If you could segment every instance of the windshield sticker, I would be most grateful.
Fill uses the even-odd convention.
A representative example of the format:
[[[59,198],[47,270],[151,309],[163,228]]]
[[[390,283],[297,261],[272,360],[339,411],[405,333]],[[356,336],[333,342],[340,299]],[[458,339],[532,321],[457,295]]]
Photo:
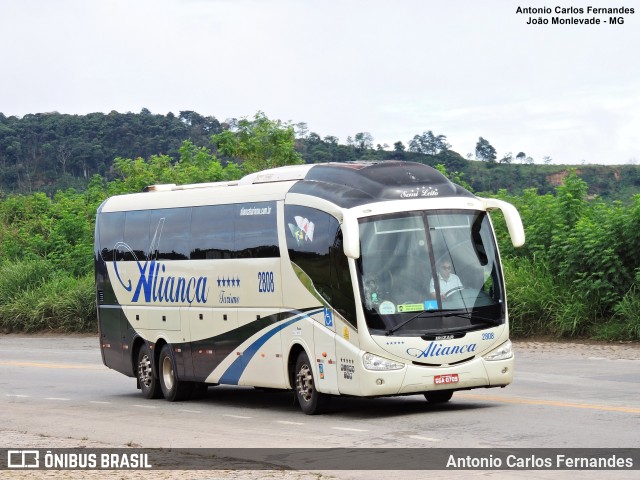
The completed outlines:
[[[297,224],[287,223],[291,233],[295,239],[298,245],[299,245],[307,241],[313,242],[314,227],[314,223],[305,218],[299,216],[295,216],[294,219]]]
[[[396,313],[396,308],[394,304],[392,302],[388,301],[384,301],[380,304],[379,309],[379,313],[382,314],[392,314]]]
[[[397,310],[398,308],[398,312],[402,313],[407,312],[414,312],[423,311],[424,309],[424,304],[401,304],[403,305],[398,305]]]
[[[424,302],[424,310],[436,310],[438,307],[437,301],[435,300],[428,300]]]

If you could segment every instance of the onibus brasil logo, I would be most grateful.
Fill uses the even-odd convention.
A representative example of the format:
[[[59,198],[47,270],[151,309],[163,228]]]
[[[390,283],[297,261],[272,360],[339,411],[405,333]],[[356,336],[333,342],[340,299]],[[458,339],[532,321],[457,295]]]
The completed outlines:
[[[168,275],[166,265],[151,257],[159,245],[165,218],[161,218],[159,222],[149,249],[149,254],[144,261],[139,260],[131,247],[124,242],[117,242],[113,250],[127,250],[135,260],[138,271],[138,277],[134,288],[133,282],[129,280],[125,281],[120,274],[117,262],[114,254],[113,265],[117,280],[127,292],[133,292],[131,301],[136,304],[142,297],[146,303],[155,302],[178,303],[206,303],[208,293],[207,276],[187,277]]]

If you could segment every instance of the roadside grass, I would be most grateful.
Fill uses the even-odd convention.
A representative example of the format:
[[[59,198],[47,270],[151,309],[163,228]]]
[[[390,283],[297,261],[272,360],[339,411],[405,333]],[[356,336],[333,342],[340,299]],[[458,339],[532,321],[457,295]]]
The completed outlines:
[[[6,262],[0,265],[0,308],[4,305],[9,304],[26,291],[35,289],[50,279],[54,273],[53,265],[48,261],[37,256],[36,258],[15,262]]]
[[[95,296],[93,274],[77,278],[55,271],[47,260],[31,260],[3,265],[0,269],[0,329],[6,332],[31,332],[52,331],[77,332],[96,331]]]
[[[538,336],[562,338],[590,338],[612,341],[624,340],[631,341],[640,340],[640,289],[633,287],[615,307],[613,316],[607,316],[593,299],[574,285],[565,283],[553,276],[548,267],[542,262],[535,262],[527,258],[503,258],[509,311],[511,332],[514,337],[525,337]]]
[[[635,340],[640,339],[640,288],[634,285],[625,295],[621,301],[616,306],[614,310],[614,316],[609,321],[597,326],[594,330],[594,338],[602,340]]]

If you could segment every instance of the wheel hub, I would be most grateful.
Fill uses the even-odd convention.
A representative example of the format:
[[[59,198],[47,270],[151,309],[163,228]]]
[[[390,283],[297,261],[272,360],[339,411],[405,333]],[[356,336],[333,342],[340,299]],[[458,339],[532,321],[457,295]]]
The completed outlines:
[[[313,391],[313,379],[309,365],[303,365],[297,375],[297,389],[300,396],[302,398],[306,401],[310,401],[312,397]]]
[[[164,384],[169,391],[173,388],[174,378],[174,374],[170,359],[169,357],[165,357],[162,364],[162,372]]]
[[[146,387],[150,387],[152,383],[152,379],[153,379],[151,362],[149,356],[144,355],[140,361],[138,367],[138,375],[141,383],[143,383]]]

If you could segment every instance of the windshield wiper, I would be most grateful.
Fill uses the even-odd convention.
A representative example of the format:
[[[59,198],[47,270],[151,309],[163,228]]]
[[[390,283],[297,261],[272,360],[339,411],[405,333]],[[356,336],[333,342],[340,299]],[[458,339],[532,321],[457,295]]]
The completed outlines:
[[[451,317],[453,316],[473,320],[477,319],[492,325],[498,325],[502,324],[502,320],[498,319],[480,316],[471,312],[451,312],[447,313],[444,313],[439,316],[446,317]]]
[[[433,313],[433,311],[427,311],[423,310],[414,315],[408,319],[393,327],[386,331],[385,335],[388,336],[392,334],[410,322],[426,313]]]
[[[458,317],[473,320],[477,319],[491,325],[500,325],[502,324],[501,320],[477,315],[470,312],[446,312],[442,310],[427,310],[421,311],[386,331],[384,335],[389,336],[409,323],[427,313],[432,314],[428,317],[440,317],[444,318],[451,317]]]

